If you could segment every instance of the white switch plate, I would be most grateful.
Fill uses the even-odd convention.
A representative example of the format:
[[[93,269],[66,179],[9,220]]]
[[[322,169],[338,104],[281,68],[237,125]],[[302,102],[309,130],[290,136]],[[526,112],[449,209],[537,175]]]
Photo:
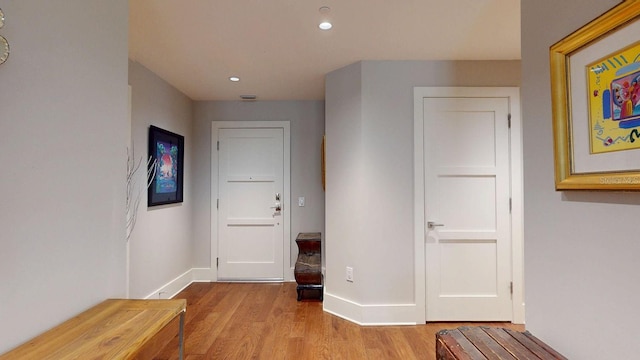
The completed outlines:
[[[299,197],[298,200],[298,206],[300,207],[304,207],[305,205],[305,198],[303,197]]]
[[[351,267],[346,267],[346,279],[348,282],[352,282],[354,281],[353,276],[353,268]]]

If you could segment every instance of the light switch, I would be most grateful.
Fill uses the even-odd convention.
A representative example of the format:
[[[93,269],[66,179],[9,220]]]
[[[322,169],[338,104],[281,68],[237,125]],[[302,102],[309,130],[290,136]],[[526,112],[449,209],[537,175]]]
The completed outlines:
[[[298,206],[300,207],[304,207],[305,205],[305,198],[303,197],[299,197],[298,200]]]

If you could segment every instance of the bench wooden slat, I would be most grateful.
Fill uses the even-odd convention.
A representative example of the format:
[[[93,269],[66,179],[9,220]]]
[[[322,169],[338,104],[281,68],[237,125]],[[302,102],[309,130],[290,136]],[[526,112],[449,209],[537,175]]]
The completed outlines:
[[[38,336],[18,347],[0,356],[0,360],[9,359],[54,359],[58,360],[71,359],[129,359],[134,357],[142,348],[145,343],[175,318],[186,310],[186,300],[125,300],[111,299],[105,301]]]
[[[553,356],[548,359],[568,360],[567,358],[545,343],[540,340],[529,332],[530,331],[526,331],[522,334],[525,336],[533,342],[540,346],[543,349],[551,356]]]
[[[485,357],[490,359],[492,358],[508,360],[512,360],[515,358],[506,350],[496,342],[480,327],[462,327],[460,328],[461,333],[475,345]]]
[[[539,358],[520,343],[516,341],[507,333],[501,328],[493,328],[483,327],[483,330],[490,336],[499,344],[512,354],[516,359],[521,360],[539,360]]]
[[[549,353],[544,349],[527,337],[522,333],[517,331],[513,331],[509,329],[504,329],[510,336],[514,338],[540,359],[548,359]]]
[[[458,330],[448,330],[442,331],[437,334],[437,344],[436,348],[438,356],[440,356],[442,351],[443,356],[452,356],[448,357],[438,357],[438,359],[451,360],[472,360],[485,359],[481,352]],[[448,351],[444,351],[445,348]]]
[[[438,360],[557,360],[568,360],[560,354],[528,332],[523,333],[504,328],[484,327],[464,327],[452,330],[442,330],[436,334],[436,354]]]

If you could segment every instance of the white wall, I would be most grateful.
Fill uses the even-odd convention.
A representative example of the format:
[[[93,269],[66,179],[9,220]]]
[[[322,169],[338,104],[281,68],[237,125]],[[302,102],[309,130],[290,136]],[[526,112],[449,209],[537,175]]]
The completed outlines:
[[[192,249],[193,245],[192,218],[193,198],[192,194],[193,172],[192,164],[193,150],[193,102],[186,96],[140,64],[129,61],[129,83],[132,89],[132,140],[137,159],[143,158],[142,169],[136,174],[141,198],[141,202],[137,214],[137,221],[130,239],[130,297],[135,298],[142,298],[150,296],[154,298],[165,298],[175,295],[163,287],[192,268]],[[183,202],[175,204],[147,207],[146,170],[146,160],[148,156],[148,133],[150,124],[181,135],[185,137]]]
[[[366,255],[368,239],[361,238],[363,208],[368,206],[352,199],[362,199],[361,191],[366,182],[362,175],[362,108],[362,63],[358,62],[326,75],[326,117],[325,121],[326,137],[326,176],[325,219],[326,223],[325,248],[325,260],[326,272],[324,280],[325,289],[324,308],[328,311],[344,316],[349,310],[340,308],[341,302],[336,296],[348,301],[362,301],[357,284],[366,277],[361,272],[362,255]],[[345,281],[346,265],[354,268],[354,283]],[[348,316],[354,320],[356,316]],[[365,251],[359,251],[363,246]]]
[[[555,192],[554,187],[554,169],[548,50],[551,45],[617,4],[617,0],[523,0],[522,5],[522,96],[524,128],[525,222],[525,269],[527,329],[571,359],[635,359],[640,352],[637,325],[640,320],[640,282],[637,277],[640,272],[638,230],[637,224],[640,214],[640,193]]]
[[[211,249],[211,121],[286,121],[290,121],[291,129],[291,253],[290,265],[294,266],[297,253],[295,238],[299,232],[324,232],[324,194],[321,181],[321,142],[324,131],[324,110],[322,101],[260,101],[252,102],[230,101],[195,102],[194,145],[194,191],[197,195],[194,200],[194,266],[198,268],[208,268],[211,263],[210,255]],[[305,207],[297,207],[297,198],[305,196]]]
[[[2,167],[0,182],[0,244],[0,354],[77,313],[109,297],[125,296],[125,191],[126,139],[128,133],[127,70],[128,2],[124,0],[104,1],[89,0],[21,1],[8,0],[1,3],[6,20],[0,32],[10,43],[12,52],[7,62],[0,66],[0,160]]]
[[[520,61],[364,61],[330,73],[326,78],[327,185],[326,210],[326,255],[327,259],[325,309],[361,323],[415,322],[413,207],[413,86],[518,86],[520,81]],[[345,266],[354,266],[354,283],[346,283]]]

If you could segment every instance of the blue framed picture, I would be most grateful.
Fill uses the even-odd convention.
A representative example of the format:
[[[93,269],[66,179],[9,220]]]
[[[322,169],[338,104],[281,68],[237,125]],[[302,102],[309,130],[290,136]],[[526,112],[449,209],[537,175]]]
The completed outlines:
[[[169,131],[154,126],[150,126],[149,131],[149,156],[150,158],[148,171],[151,176],[151,181],[148,187],[148,207],[176,203],[183,202],[184,137]]]

